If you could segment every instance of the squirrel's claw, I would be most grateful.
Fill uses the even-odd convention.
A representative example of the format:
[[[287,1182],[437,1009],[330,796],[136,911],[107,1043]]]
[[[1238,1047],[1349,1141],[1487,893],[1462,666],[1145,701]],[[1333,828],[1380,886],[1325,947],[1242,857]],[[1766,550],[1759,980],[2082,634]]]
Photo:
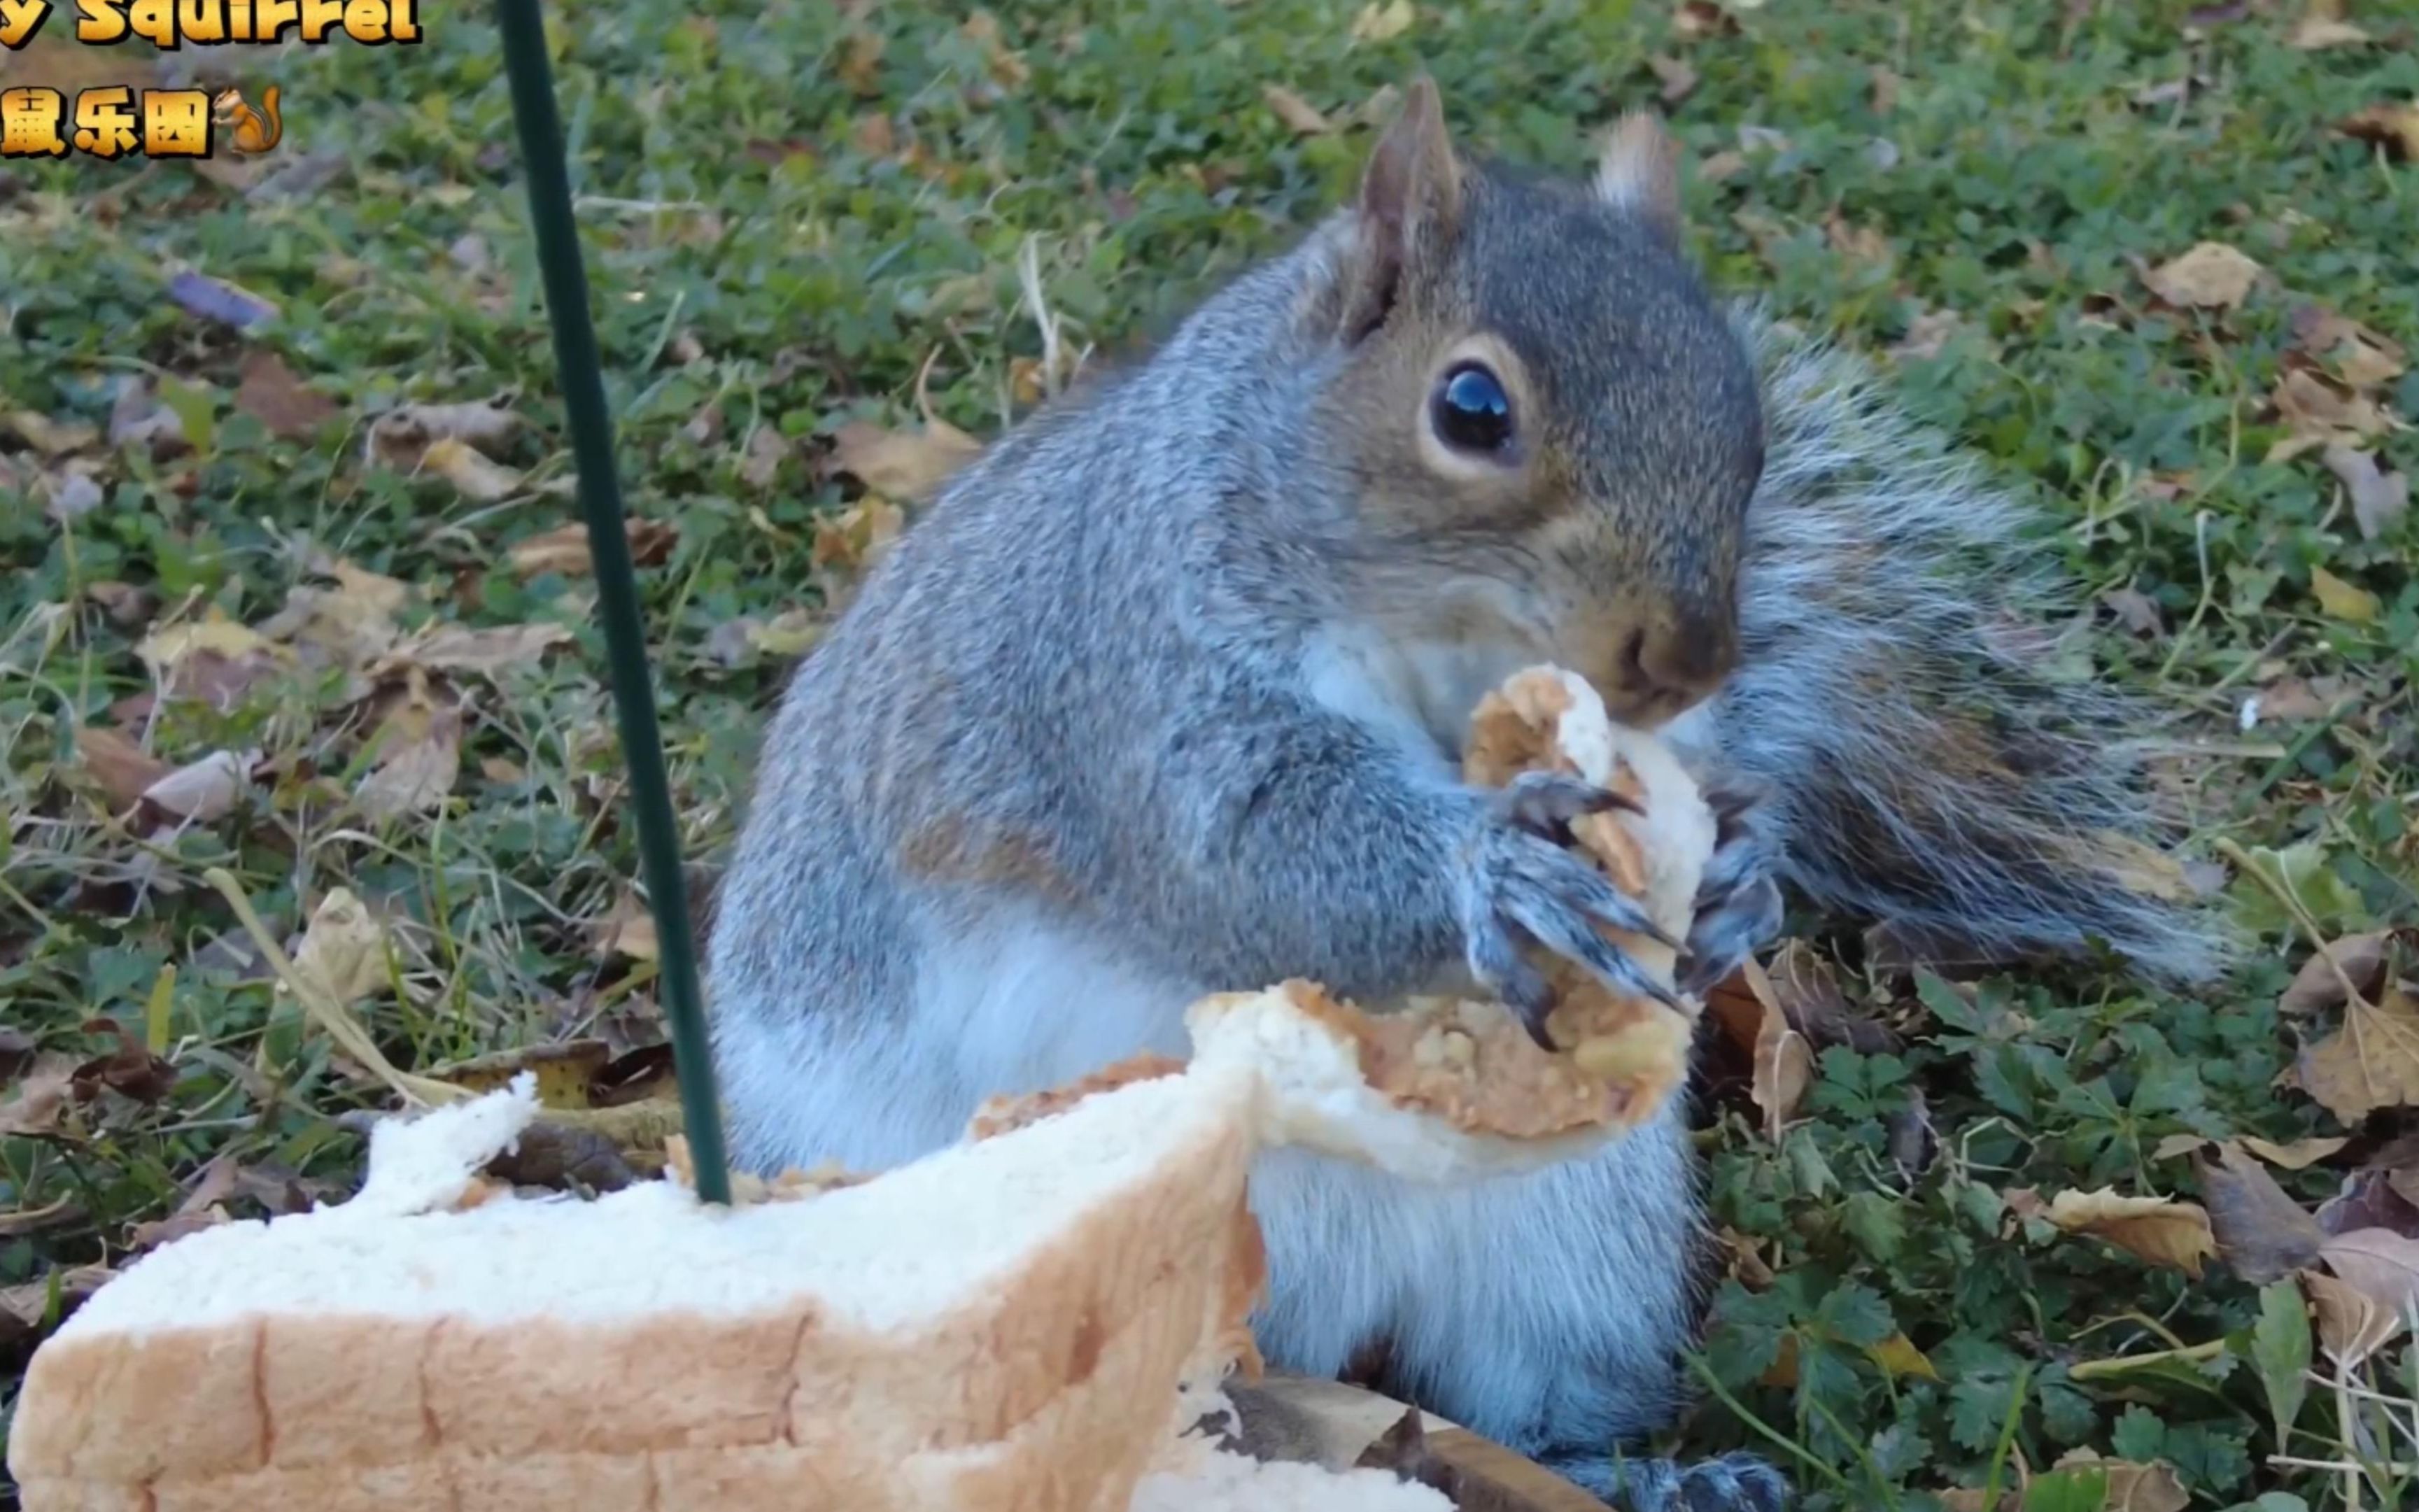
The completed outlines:
[[[1476,980],[1507,1007],[1539,1046],[1551,1054],[1557,1049],[1547,1025],[1553,1004],[1550,986],[1545,976],[1524,960],[1510,934],[1502,929],[1486,929],[1472,935],[1467,953],[1468,964]]]
[[[1561,845],[1571,843],[1570,824],[1582,815],[1614,810],[1642,813],[1642,807],[1634,800],[1575,777],[1551,772],[1532,772],[1521,774],[1493,796],[1497,816],[1506,823]]]

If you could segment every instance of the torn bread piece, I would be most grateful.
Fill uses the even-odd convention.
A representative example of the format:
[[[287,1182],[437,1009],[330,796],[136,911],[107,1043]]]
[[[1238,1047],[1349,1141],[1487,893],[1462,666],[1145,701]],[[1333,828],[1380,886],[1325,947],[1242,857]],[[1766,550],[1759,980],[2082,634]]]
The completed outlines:
[[[1656,1115],[1686,1078],[1695,1018],[1648,997],[1613,994],[1577,964],[1540,954],[1535,959],[1558,998],[1548,1026],[1561,1052],[1544,1050],[1502,1003],[1432,995],[1373,1011],[1335,999],[1309,981],[1207,998],[1187,1011],[1197,1059],[1255,1064],[1266,1084],[1263,1138],[1366,1162],[1406,1178],[1450,1182],[1539,1166],[1572,1157]],[[1574,673],[1538,667],[1518,674],[1483,701],[1473,718],[1464,772],[1473,783],[1502,786],[1525,771],[1564,772],[1615,792],[1638,807],[1586,815],[1571,825],[1578,844],[1672,936],[1685,939],[1718,827],[1693,779],[1661,741],[1610,722],[1596,693]],[[1673,986],[1675,952],[1649,937],[1606,930],[1655,980]]]

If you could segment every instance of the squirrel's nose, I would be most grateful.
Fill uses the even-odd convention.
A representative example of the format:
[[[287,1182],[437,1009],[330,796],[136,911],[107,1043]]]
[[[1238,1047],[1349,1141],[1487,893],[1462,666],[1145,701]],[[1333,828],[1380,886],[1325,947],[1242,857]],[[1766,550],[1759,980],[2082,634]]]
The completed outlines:
[[[1718,688],[1736,665],[1736,631],[1728,617],[1703,614],[1656,615],[1633,625],[1620,646],[1619,662],[1602,688],[1611,714],[1626,722],[1650,726],[1662,723],[1700,702]]]

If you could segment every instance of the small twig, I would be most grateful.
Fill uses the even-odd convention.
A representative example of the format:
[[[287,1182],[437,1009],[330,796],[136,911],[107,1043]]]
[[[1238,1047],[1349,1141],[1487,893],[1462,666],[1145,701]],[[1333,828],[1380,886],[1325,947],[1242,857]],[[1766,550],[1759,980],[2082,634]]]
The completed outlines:
[[[2211,847],[2245,872],[2250,874],[2284,906],[2343,986],[2350,1003],[2370,1007],[2362,992],[2331,950],[2321,928],[2281,876],[2271,877],[2237,841],[2227,837],[2217,837]]]

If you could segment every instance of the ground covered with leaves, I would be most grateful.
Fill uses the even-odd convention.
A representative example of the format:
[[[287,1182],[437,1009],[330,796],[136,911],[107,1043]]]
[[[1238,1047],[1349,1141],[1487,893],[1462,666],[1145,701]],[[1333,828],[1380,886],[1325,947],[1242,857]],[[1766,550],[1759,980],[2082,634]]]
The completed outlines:
[[[1726,995],[1704,1141],[1725,1267],[1685,1447],[1759,1446],[1789,1466],[1813,1507],[2395,1507],[2419,1471],[2419,1365],[2399,1324],[2419,1281],[2419,1007],[2408,985],[2419,857],[2419,593],[2407,499],[2419,332],[2419,22],[2407,8],[1982,0],[1962,5],[1125,0],[994,8],[622,0],[557,16],[559,79],[688,851],[704,886],[732,832],[763,712],[858,570],[948,467],[1089,361],[1113,361],[1346,192],[1391,85],[1430,69],[1459,131],[1501,153],[1571,167],[1619,108],[1659,99],[1691,150],[1692,237],[1717,280],[1875,354],[1903,393],[2053,510],[2081,590],[2057,655],[2145,689],[2160,710],[2150,765],[2196,826],[2171,876],[2241,917],[2252,957],[2221,992],[2187,998],[2082,969],[1909,968],[1885,940],[1810,926],[1755,983]],[[283,85],[285,145],[253,163],[11,165],[0,174],[0,1404],[41,1333],[130,1257],[192,1227],[340,1196],[358,1168],[361,1119],[412,1075],[480,1084],[536,1055],[565,1134],[526,1179],[611,1185],[643,1165],[664,1056],[635,860],[497,48],[484,11],[436,8],[424,47],[153,56],[45,39],[0,61],[0,86],[242,66]]]

